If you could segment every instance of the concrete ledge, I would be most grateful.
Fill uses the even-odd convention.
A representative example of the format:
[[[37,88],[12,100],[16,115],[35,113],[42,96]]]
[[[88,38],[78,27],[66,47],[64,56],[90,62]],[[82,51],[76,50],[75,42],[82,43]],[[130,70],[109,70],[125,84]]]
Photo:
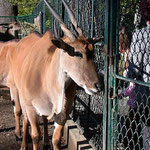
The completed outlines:
[[[77,127],[77,124],[72,121],[73,120],[68,120],[65,125],[64,127],[63,140],[64,140],[63,144],[65,148],[65,150],[93,150],[93,149],[89,143],[88,142],[86,138],[81,134],[80,135],[80,131]]]

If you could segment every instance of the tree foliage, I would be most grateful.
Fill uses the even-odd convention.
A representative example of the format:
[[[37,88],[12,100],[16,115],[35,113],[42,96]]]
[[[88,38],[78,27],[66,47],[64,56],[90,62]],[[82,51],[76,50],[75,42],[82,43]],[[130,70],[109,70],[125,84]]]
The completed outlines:
[[[21,15],[27,15],[31,14],[34,8],[39,2],[39,0],[5,0],[13,4],[18,6],[18,13],[19,17]]]
[[[134,19],[136,11],[138,11],[140,0],[120,0],[120,23],[121,25],[125,25],[127,29],[130,38],[131,38],[135,28]],[[139,29],[142,25],[143,27],[143,20],[142,20],[139,25]]]

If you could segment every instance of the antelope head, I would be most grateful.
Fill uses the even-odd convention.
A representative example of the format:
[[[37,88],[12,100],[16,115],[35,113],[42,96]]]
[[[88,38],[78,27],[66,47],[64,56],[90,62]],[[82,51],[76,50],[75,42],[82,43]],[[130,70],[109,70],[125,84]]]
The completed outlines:
[[[12,22],[8,24],[2,27],[8,30],[5,31],[8,32],[10,35],[15,36],[15,31],[19,31],[21,28],[20,23],[16,22]]]
[[[53,15],[59,22],[61,28],[64,33],[64,37],[60,39],[57,38],[52,40],[52,43],[58,48],[63,50],[61,54],[61,64],[63,68],[63,70],[76,84],[84,89],[86,93],[91,95],[98,92],[99,82],[95,66],[93,60],[93,54],[94,50],[93,49],[93,45],[95,41],[91,39],[87,39],[83,34],[81,29],[80,29],[74,16],[72,12],[64,0],[62,0],[62,2],[66,9],[68,13],[69,18],[74,27],[74,28],[77,33],[78,37],[75,36],[67,27],[60,16],[56,13],[49,3],[45,0],[44,1]]]

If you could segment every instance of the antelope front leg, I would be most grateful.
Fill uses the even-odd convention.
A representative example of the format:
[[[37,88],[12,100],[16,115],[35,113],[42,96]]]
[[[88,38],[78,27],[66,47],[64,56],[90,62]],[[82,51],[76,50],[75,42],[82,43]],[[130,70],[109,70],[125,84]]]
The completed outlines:
[[[65,100],[64,98],[64,103],[63,108],[61,113],[55,116],[55,123],[54,125],[55,127],[52,140],[53,145],[54,149],[55,150],[60,150],[61,138],[63,128],[69,116],[69,114],[71,110],[73,101],[75,96],[76,86],[74,82],[72,81],[68,87],[65,92],[66,96]]]
[[[52,141],[54,149],[55,150],[60,150],[61,139],[63,126],[64,125],[60,125],[55,122],[54,127],[55,125],[54,133],[53,134]]]

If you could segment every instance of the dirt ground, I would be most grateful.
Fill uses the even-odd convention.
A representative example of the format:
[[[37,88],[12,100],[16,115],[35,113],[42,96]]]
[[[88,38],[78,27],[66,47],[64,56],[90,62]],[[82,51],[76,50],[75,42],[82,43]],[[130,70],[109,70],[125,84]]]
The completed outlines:
[[[14,124],[14,120],[13,107],[8,94],[8,90],[3,98],[3,96],[0,97],[0,150],[20,150],[21,142],[22,141],[16,141],[16,139],[14,133],[14,128],[15,130]],[[53,125],[48,124],[49,132],[49,136],[51,137],[54,128]],[[32,144],[31,141],[28,145],[28,150],[32,150]],[[43,143],[41,139],[40,144],[40,150],[44,149],[43,148]],[[42,124],[42,119],[40,122],[41,133],[43,131],[42,129],[43,125]],[[2,95],[1,93],[0,95]]]

